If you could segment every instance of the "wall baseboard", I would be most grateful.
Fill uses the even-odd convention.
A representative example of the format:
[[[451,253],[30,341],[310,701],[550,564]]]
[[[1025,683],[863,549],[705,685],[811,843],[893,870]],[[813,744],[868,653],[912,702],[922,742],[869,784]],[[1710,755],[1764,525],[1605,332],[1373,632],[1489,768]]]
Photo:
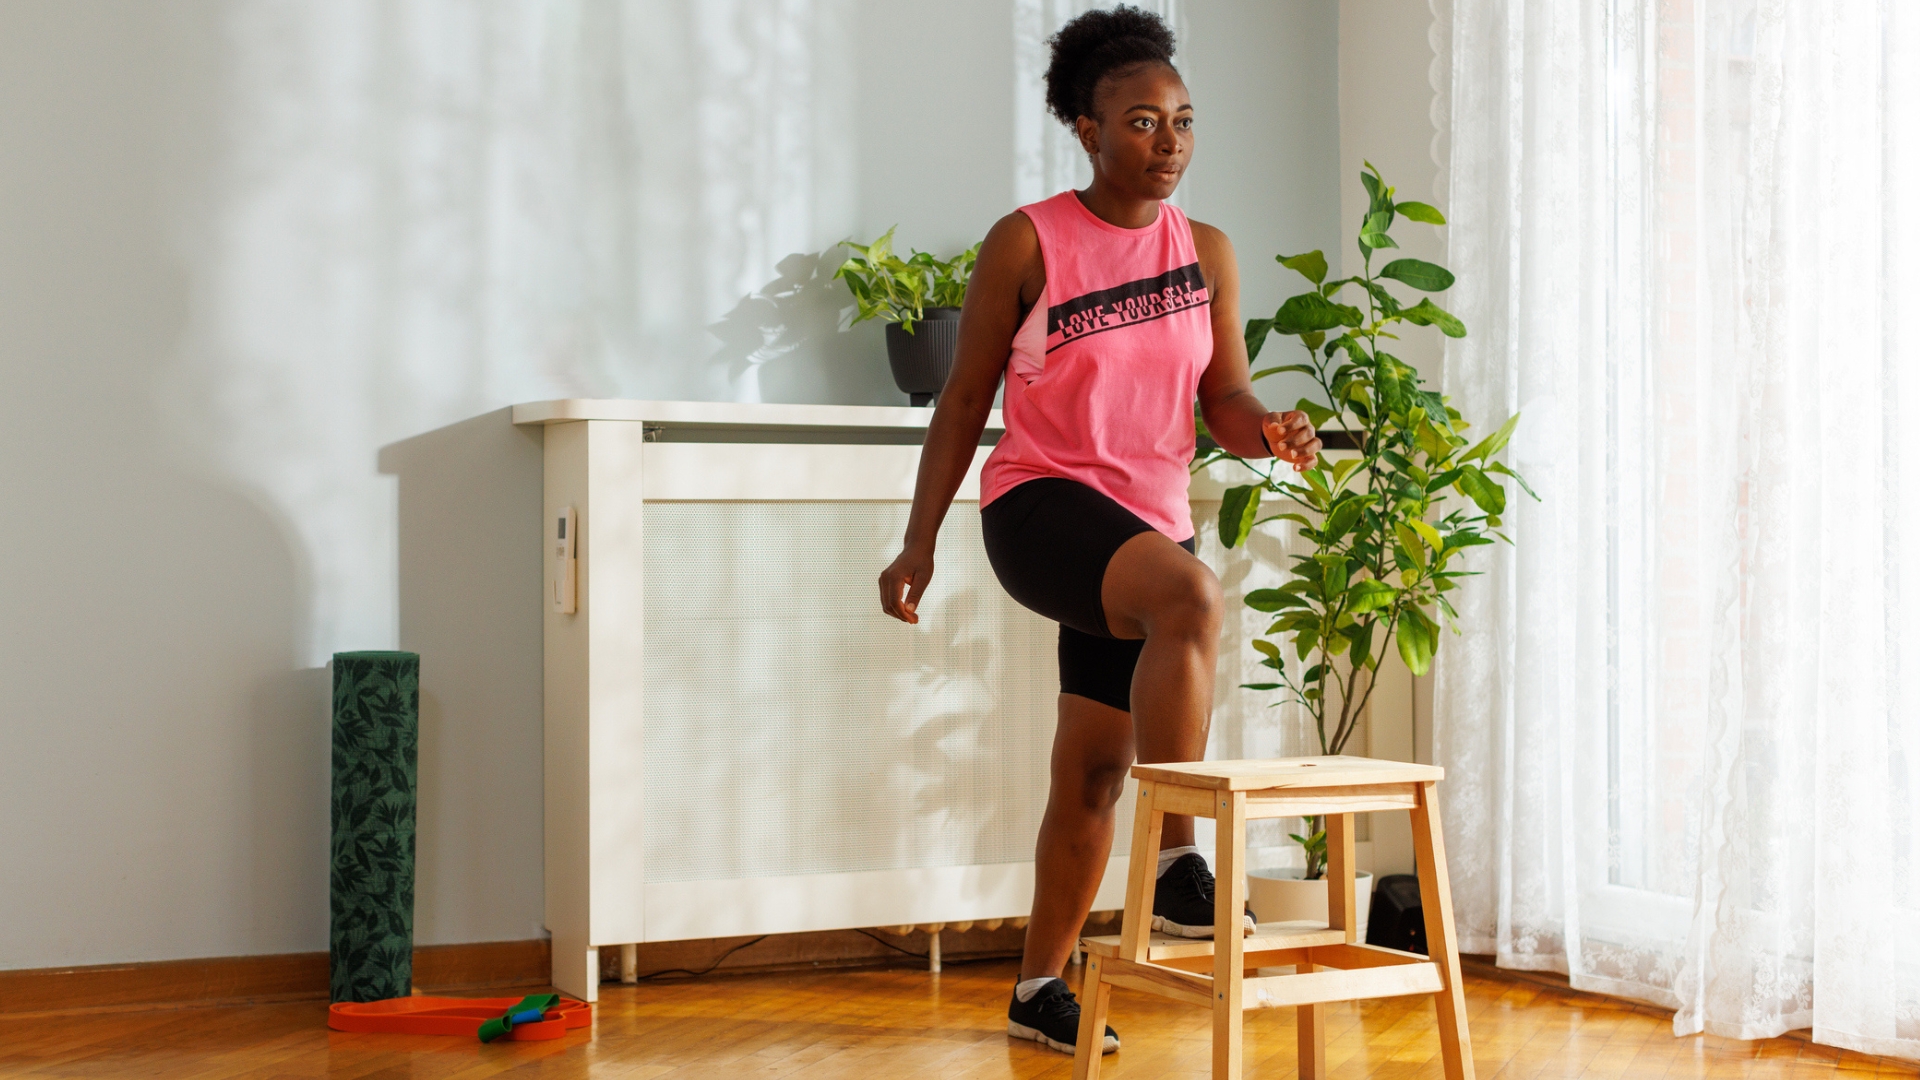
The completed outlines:
[[[0,1015],[66,1013],[323,1000],[328,997],[329,954],[311,953],[215,958],[77,967],[0,971]],[[923,962],[929,940],[924,933],[898,935],[883,931],[848,930],[642,944],[637,947],[638,974],[655,980],[713,972],[738,974]],[[546,986],[551,973],[550,941],[541,939],[416,947],[413,962],[414,984],[420,992],[467,992],[496,988]],[[1020,955],[1025,931],[1007,926],[943,931],[944,957],[950,963]],[[606,984],[619,981],[619,948],[604,948],[601,969]],[[1113,928],[1090,923],[1087,932],[1108,932]]]
[[[637,975],[652,982],[710,973],[739,974],[870,966],[892,963],[925,964],[930,937],[922,931],[904,935],[878,930],[839,930],[638,944],[635,948]],[[977,926],[963,932],[948,928],[942,932],[943,960],[947,963],[1020,956],[1024,943],[1024,930],[1006,925],[992,930]],[[599,967],[603,987],[620,983],[619,947],[602,947]],[[1102,932],[1089,925],[1089,932]]]
[[[0,1014],[97,1011],[327,999],[330,955],[323,952],[263,956],[212,958],[80,967],[0,971]],[[416,947],[413,962],[415,987],[432,991],[463,991],[495,987],[544,985],[550,976],[550,944],[543,939]]]

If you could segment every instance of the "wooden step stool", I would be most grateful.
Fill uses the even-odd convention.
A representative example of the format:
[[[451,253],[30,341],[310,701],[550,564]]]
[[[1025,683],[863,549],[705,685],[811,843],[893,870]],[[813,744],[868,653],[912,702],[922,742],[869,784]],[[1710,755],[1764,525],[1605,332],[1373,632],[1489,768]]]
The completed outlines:
[[[1121,935],[1083,939],[1087,957],[1074,1080],[1098,1078],[1111,989],[1116,984],[1213,1010],[1213,1080],[1237,1080],[1241,1075],[1243,1010],[1297,1006],[1301,1079],[1325,1078],[1323,1002],[1430,993],[1436,1004],[1445,1076],[1450,1080],[1470,1080],[1474,1076],[1435,787],[1444,774],[1439,767],[1343,756],[1141,765],[1131,771],[1140,782]],[[1415,851],[1430,957],[1367,945],[1355,940],[1353,813],[1402,809],[1411,812]],[[1325,815],[1328,844],[1329,923],[1263,923],[1251,937],[1244,932],[1246,823],[1249,819]],[[1150,932],[1157,857],[1167,812],[1216,820],[1216,939],[1188,939]],[[1248,971],[1293,965],[1295,974],[1260,977]]]

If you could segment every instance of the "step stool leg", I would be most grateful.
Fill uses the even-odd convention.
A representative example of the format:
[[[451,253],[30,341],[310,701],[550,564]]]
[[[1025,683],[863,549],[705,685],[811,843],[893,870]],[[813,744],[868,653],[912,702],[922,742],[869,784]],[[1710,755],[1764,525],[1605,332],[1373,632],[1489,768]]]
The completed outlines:
[[[1102,1067],[1104,1037],[1111,995],[1111,984],[1104,983],[1102,957],[1089,951],[1082,985],[1080,1022],[1074,1056],[1073,1080],[1098,1080]]]
[[[1329,929],[1344,930],[1348,944],[1356,943],[1357,913],[1354,876],[1356,872],[1354,843],[1353,814],[1330,814],[1323,819],[1327,837],[1326,879],[1329,892]]]
[[[1331,814],[1324,819],[1327,841],[1326,879],[1328,890],[1329,929],[1344,930],[1348,944],[1356,940],[1356,901],[1354,889],[1354,836],[1351,814]],[[1324,1027],[1326,1004],[1299,1006],[1297,1013],[1297,1037],[1298,1071],[1301,1080],[1324,1080],[1326,1074]],[[1296,967],[1298,973],[1308,973],[1316,969],[1310,964]]]
[[[1324,1080],[1327,1076],[1325,1054],[1324,1025],[1325,1004],[1309,1004],[1297,1008],[1298,1077],[1302,1080]],[[1295,972],[1303,974],[1313,970],[1313,965],[1299,965]]]
[[[1139,785],[1130,853],[1127,891],[1124,905],[1119,955],[1136,962],[1146,962],[1150,943],[1154,887],[1157,880],[1156,872],[1165,814],[1154,807],[1157,784],[1143,780]]]
[[[1442,1050],[1443,1071],[1447,1080],[1474,1080],[1475,1074],[1468,1028],[1441,824],[1435,783],[1430,781],[1418,785],[1416,805],[1411,812],[1416,862],[1429,954],[1442,975],[1443,989],[1434,995]]]
[[[1215,991],[1212,1080],[1239,1080],[1242,1074],[1243,1046],[1244,909],[1245,903],[1244,857],[1246,825],[1246,795],[1242,792],[1216,792],[1216,832],[1216,914],[1214,944],[1213,987]]]

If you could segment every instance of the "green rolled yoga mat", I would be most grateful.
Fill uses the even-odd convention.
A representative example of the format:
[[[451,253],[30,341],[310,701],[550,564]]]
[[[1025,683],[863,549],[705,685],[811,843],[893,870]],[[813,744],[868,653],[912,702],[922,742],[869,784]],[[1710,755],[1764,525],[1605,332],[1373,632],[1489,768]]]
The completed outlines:
[[[408,996],[411,992],[419,699],[419,656],[411,652],[338,652],[333,659],[330,987],[333,1002],[361,1002]]]

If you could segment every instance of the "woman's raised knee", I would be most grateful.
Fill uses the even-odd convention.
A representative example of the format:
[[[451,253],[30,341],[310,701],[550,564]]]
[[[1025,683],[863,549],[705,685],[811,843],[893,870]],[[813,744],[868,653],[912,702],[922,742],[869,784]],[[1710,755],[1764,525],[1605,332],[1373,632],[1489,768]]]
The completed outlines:
[[[1225,606],[1223,592],[1216,576],[1204,565],[1196,561],[1191,567],[1168,577],[1151,617],[1150,631],[1154,633],[1168,632],[1217,638],[1224,619]]]

